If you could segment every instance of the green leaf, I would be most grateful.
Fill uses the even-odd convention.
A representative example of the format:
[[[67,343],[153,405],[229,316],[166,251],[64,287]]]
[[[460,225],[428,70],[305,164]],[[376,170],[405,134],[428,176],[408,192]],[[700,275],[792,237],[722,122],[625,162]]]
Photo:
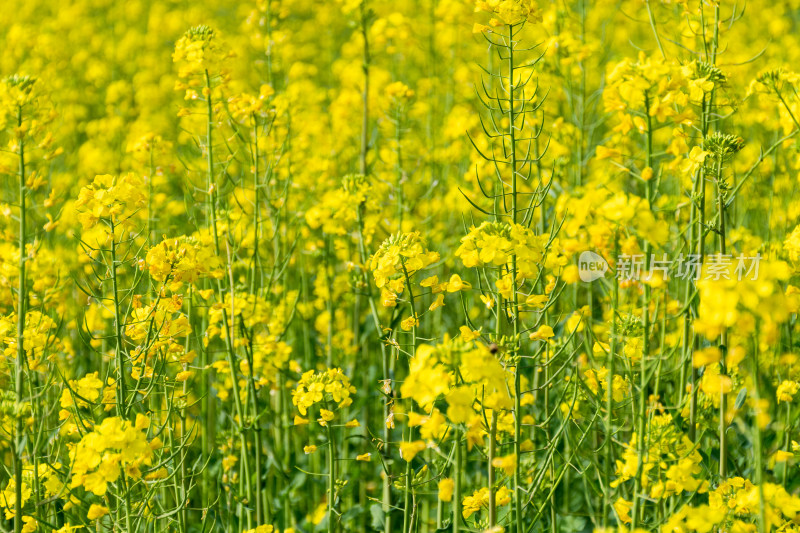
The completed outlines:
[[[734,408],[738,410],[742,407],[746,398],[747,394],[747,390],[746,388],[742,388],[738,394],[737,397],[735,401]]]
[[[384,531],[385,514],[382,508],[381,504],[376,503],[370,506],[371,521],[371,525],[372,529],[379,531]]]

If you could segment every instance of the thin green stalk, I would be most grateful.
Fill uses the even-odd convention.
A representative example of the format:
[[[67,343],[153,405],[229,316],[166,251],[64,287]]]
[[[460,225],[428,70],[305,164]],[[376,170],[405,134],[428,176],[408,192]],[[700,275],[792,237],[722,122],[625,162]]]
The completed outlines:
[[[454,431],[455,449],[455,463],[453,471],[454,485],[454,489],[452,501],[452,533],[459,533],[461,521],[461,501],[462,479],[462,472],[464,465],[463,452],[461,442],[461,432],[457,427]]]
[[[522,371],[521,366],[522,359],[518,357],[519,344],[519,298],[516,285],[517,281],[517,260],[516,253],[511,253],[511,275],[513,287],[512,302],[512,332],[515,349],[514,392],[515,396],[514,427],[514,450],[516,461],[512,482],[513,486],[515,506],[515,529],[517,533],[522,533],[522,495],[520,483],[521,476],[520,465],[521,443],[521,375]],[[513,224],[517,224],[518,202],[517,179],[518,175],[517,164],[515,120],[515,65],[514,26],[509,24],[508,33],[508,100],[507,104],[509,125],[508,130],[510,154],[511,184],[512,188],[511,201],[511,219]],[[490,480],[490,526],[495,525],[491,518],[495,497],[493,484]],[[490,458],[489,477],[493,479],[493,469]],[[493,410],[493,426],[496,431],[496,416]],[[498,323],[500,320],[501,308],[498,308]],[[490,452],[495,443],[493,439],[490,445]]]
[[[762,434],[760,423],[761,413],[762,408],[761,401],[759,358],[759,327],[757,322],[754,337],[754,349],[752,359],[753,400],[755,403],[755,418],[753,422],[754,432],[754,456],[755,462],[754,479],[755,483],[758,487],[759,497],[758,520],[757,519],[758,533],[766,533],[767,530],[764,491],[764,482],[763,477],[764,469]]]
[[[122,317],[121,304],[119,296],[117,265],[117,256],[116,229],[113,219],[110,226],[111,232],[111,265],[110,265],[113,295],[114,315],[115,341],[115,355],[117,374],[117,395],[116,399],[117,415],[122,418],[126,416],[125,407],[125,403],[127,394],[126,385],[126,376],[122,343]]]
[[[382,375],[384,384],[388,384],[389,390],[384,404],[383,415],[383,446],[382,453],[384,462],[390,466],[390,455],[391,429],[386,421],[390,415],[392,389],[391,382],[390,354],[382,338],[382,330],[378,311],[366,267],[368,263],[368,255],[364,238],[363,203],[357,207],[358,245],[360,261],[364,267],[363,280],[376,333],[380,338]],[[392,533],[391,510],[391,471],[382,479],[382,508],[384,515],[384,533]]]
[[[220,256],[220,251],[219,238],[217,228],[217,185],[214,180],[213,159],[213,111],[211,78],[207,69],[205,72],[206,88],[207,115],[206,144],[206,154],[208,189],[210,205],[210,215],[216,254]]]
[[[726,431],[727,427],[727,395],[721,383],[720,388],[719,423],[719,475],[722,480],[726,479],[727,475],[728,451]],[[720,255],[726,255],[725,201],[725,197],[722,179],[722,154],[717,157],[716,179],[718,188],[717,193],[719,222],[718,227],[719,235]],[[720,364],[720,378],[724,378],[727,374],[726,361],[726,356],[728,348],[727,328],[723,328],[720,337],[720,349],[721,353]]]
[[[413,471],[410,460],[406,464],[404,480],[405,481],[404,492],[403,524],[403,533],[411,533],[412,505],[411,501],[412,489],[412,477]],[[409,437],[413,430],[409,427]]]
[[[243,481],[245,481],[245,496],[248,504],[245,510],[245,520],[248,529],[252,529],[252,513],[250,507],[253,501],[251,475],[245,427],[247,426],[246,414],[239,389],[236,373],[236,364],[234,348],[235,344],[235,323],[236,317],[235,308],[236,302],[232,266],[232,259],[228,250],[230,309],[230,322],[227,318],[227,314],[223,312],[223,322],[226,333],[225,340],[228,363],[231,375],[232,384],[231,388],[234,396],[235,410],[238,421],[234,421],[235,429],[238,434],[241,448],[241,455],[243,475]],[[222,295],[221,284],[219,290]]]
[[[323,250],[324,256],[323,268],[325,269],[325,278],[327,290],[326,309],[328,316],[326,346],[326,363],[329,368],[333,368],[333,327],[335,318],[334,315],[334,305],[333,301],[334,293],[334,281],[331,272],[331,238],[326,236],[325,241],[325,245]]]
[[[202,424],[201,437],[201,452],[202,464],[206,464],[211,455],[212,435],[215,420],[212,414],[213,404],[210,400],[211,384],[211,376],[207,370],[210,364],[208,347],[203,346],[202,342],[198,342],[200,353],[200,366],[201,372],[200,381],[201,403],[200,408]],[[201,474],[201,504],[205,510],[211,505],[212,481],[209,468],[204,467]],[[202,316],[200,331],[205,331],[207,316]]]
[[[262,491],[262,480],[263,476],[262,469],[261,428],[257,420],[260,410],[257,391],[255,386],[254,363],[252,349],[245,349],[248,360],[248,395],[251,401],[251,418],[250,422],[253,442],[255,467],[254,478],[256,493],[255,499],[256,519],[257,524],[264,524],[264,511]],[[253,168],[254,208],[253,217],[253,229],[254,235],[251,278],[251,294],[256,295],[261,286],[260,281],[260,267],[259,242],[261,238],[259,166],[258,125],[256,114],[251,112],[253,142],[251,153]]]
[[[207,112],[206,149],[207,177],[209,185],[209,196],[211,215],[211,227],[216,255],[221,256],[221,251],[217,226],[217,202],[218,190],[214,179],[213,160],[213,111],[211,78],[208,70],[205,71]],[[223,312],[222,317],[225,334],[224,338],[227,358],[233,384],[232,391],[234,399],[237,431],[239,435],[242,449],[246,450],[246,441],[242,427],[244,423],[242,402],[236,376],[236,362],[233,339],[235,334],[232,326],[229,322],[227,313]],[[231,279],[230,285],[231,303],[231,320],[235,320],[235,309],[234,286]],[[249,480],[249,467],[248,454],[243,453],[243,468],[245,476]],[[245,512],[248,529],[252,528],[252,515],[248,506]],[[217,286],[220,299],[224,293],[221,280],[218,280]],[[232,277],[230,250],[228,250],[228,259],[229,273]],[[248,494],[248,501],[252,502],[252,495]],[[249,482],[246,487],[249,492],[251,487]]]
[[[260,214],[259,154],[258,145],[258,125],[255,113],[251,113],[251,119],[253,122],[253,145],[252,150],[253,172],[254,208],[253,213],[253,228],[254,236],[252,262],[251,283],[251,293],[255,295],[258,287],[259,289],[261,284],[257,285],[257,280],[260,280],[260,263],[259,244],[261,237],[260,231],[261,227]],[[277,254],[275,259],[277,260]]]
[[[644,514],[644,500],[641,496],[642,488],[642,475],[647,452],[646,448],[647,402],[647,391],[649,383],[646,365],[650,349],[650,318],[651,288],[648,283],[644,283],[642,316],[643,336],[643,345],[640,364],[640,379],[637,422],[637,471],[634,483],[634,487],[631,528],[636,529],[640,516]],[[645,94],[645,113],[647,117],[646,148],[646,167],[652,169],[653,137],[652,120],[650,114],[650,102],[649,95]],[[651,243],[646,239],[644,249],[645,272],[649,272],[651,265]],[[646,198],[652,212],[653,193],[652,178],[646,182]]]
[[[515,400],[514,411],[514,452],[516,460],[513,477],[515,514],[514,527],[517,533],[521,533],[522,529],[522,494],[520,485],[521,473],[521,393],[521,379],[522,371],[520,367],[521,360],[518,355],[515,368],[514,383]]]
[[[20,204],[19,223],[19,252],[18,275],[17,314],[17,356],[15,368],[15,409],[16,413],[14,427],[14,447],[12,455],[13,463],[15,488],[14,519],[14,527],[15,533],[21,533],[23,527],[22,498],[22,487],[23,483],[22,468],[22,453],[24,445],[24,415],[22,411],[24,386],[24,370],[26,363],[26,358],[24,346],[24,334],[27,309],[26,260],[27,237],[26,228],[26,218],[25,151],[24,139],[20,139],[19,150],[19,200]],[[22,128],[22,109],[19,105],[17,115],[18,128]]]
[[[263,476],[262,469],[262,455],[261,428],[257,419],[260,412],[257,390],[255,386],[254,361],[252,350],[246,350],[248,357],[248,395],[251,400],[251,407],[252,411],[248,422],[251,426],[252,440],[253,441],[255,468],[253,481],[255,485],[256,493],[255,499],[256,519],[257,524],[264,524],[264,515],[262,489],[262,480]],[[249,483],[248,483],[248,495],[250,491]]]
[[[360,173],[365,176],[368,174],[367,157],[369,148],[368,141],[369,115],[369,104],[370,69],[369,26],[369,14],[366,0],[362,0],[359,6],[360,13],[361,35],[363,40],[362,57],[362,70],[364,77],[364,83],[362,93],[362,112],[361,145],[359,163]]]
[[[693,297],[694,285],[690,279],[685,286],[684,300],[683,343],[683,358],[684,364],[681,365],[681,379],[679,387],[680,400],[683,400],[684,389],[683,385],[686,381],[686,374],[687,364],[690,371],[690,381],[691,385],[690,396],[690,411],[688,433],[688,437],[692,442],[696,442],[697,396],[697,371],[691,361],[694,342],[693,337],[692,326],[695,310],[694,295]],[[697,219],[699,212],[696,199],[699,194],[701,176],[696,173],[694,180],[690,208],[689,231],[690,229],[689,246],[690,253],[693,253],[699,247],[698,230],[702,231]]]
[[[610,337],[610,347],[608,357],[605,424],[605,467],[604,478],[607,484],[612,478],[612,469],[614,465],[613,452],[612,412],[613,408],[613,383],[617,345],[618,328],[619,284],[616,275],[613,280],[612,299],[612,317]],[[607,529],[612,506],[610,486],[604,486],[604,504],[603,527]],[[619,254],[619,239],[618,230],[615,230],[614,241],[614,257],[617,258]]]
[[[410,528],[412,511],[411,498],[411,486],[413,469],[411,467],[411,462],[407,460],[406,464],[404,497],[403,520],[403,533],[411,533]],[[418,316],[416,310],[415,298],[409,274],[404,262],[401,257],[401,263],[406,283],[409,293],[409,305],[410,311],[414,320],[414,324],[411,329],[411,345],[410,354],[416,353],[417,331],[416,321]],[[410,438],[414,428],[409,428],[409,436]]]
[[[120,476],[120,485],[123,494],[124,510],[125,514],[124,518],[125,520],[126,532],[130,532],[135,531],[132,526],[132,509],[130,489],[127,480],[127,474],[123,471]]]
[[[335,508],[335,494],[336,472],[336,448],[334,436],[334,431],[331,425],[327,424],[328,440],[329,479],[328,494],[328,532],[333,533],[336,531]]]
[[[178,472],[179,502],[181,506],[178,516],[178,525],[180,533],[185,533],[188,525],[188,487],[189,479],[187,468],[187,444],[188,440],[186,434],[187,427],[186,422],[187,414],[186,409],[186,405],[189,392],[188,385],[188,380],[184,380],[182,384],[181,397],[181,405],[178,412],[179,416],[179,421],[180,437],[181,443],[179,456],[180,466]],[[187,318],[188,323],[191,324],[193,316],[192,285],[189,285],[187,289],[187,297],[188,301]],[[184,353],[190,352],[190,343],[191,335],[187,334],[185,339],[184,348]],[[187,370],[188,366],[185,364],[183,370]],[[170,432],[170,438],[172,441],[172,432]]]
[[[790,424],[791,416],[791,402],[786,402],[784,429],[785,434],[784,439],[784,449],[787,453],[791,453],[791,428]],[[789,466],[788,460],[784,465],[782,475],[782,484],[786,489],[787,485],[787,477]]]
[[[488,510],[489,528],[494,527],[497,522],[496,497],[494,486],[496,481],[495,476],[495,469],[492,463],[496,454],[497,426],[497,414],[496,409],[492,409],[489,437],[488,464],[489,505]]]

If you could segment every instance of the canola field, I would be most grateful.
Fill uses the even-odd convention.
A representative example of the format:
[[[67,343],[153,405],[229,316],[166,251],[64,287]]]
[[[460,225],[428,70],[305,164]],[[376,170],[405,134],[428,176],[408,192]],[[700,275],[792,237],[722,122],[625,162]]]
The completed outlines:
[[[209,0],[5,0],[0,21],[0,533],[435,533],[735,533],[800,532],[800,73],[800,1],[736,0]]]

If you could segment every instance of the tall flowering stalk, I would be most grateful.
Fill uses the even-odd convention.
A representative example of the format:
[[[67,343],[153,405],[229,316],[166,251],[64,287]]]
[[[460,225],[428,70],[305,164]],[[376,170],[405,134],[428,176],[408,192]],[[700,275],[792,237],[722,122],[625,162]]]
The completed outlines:
[[[3,115],[5,120],[10,120],[14,126],[16,153],[18,157],[18,199],[19,206],[17,294],[16,320],[16,358],[14,372],[15,410],[15,425],[13,431],[13,447],[12,454],[14,486],[14,533],[21,533],[23,527],[22,518],[23,492],[24,483],[22,475],[22,452],[24,448],[23,401],[26,360],[24,336],[25,332],[28,298],[26,282],[26,268],[28,239],[27,230],[27,198],[25,146],[27,141],[26,128],[23,128],[23,120],[28,121],[33,117],[26,116],[35,102],[34,86],[37,80],[28,77],[16,75],[3,80],[0,95]]]
[[[484,84],[481,102],[489,113],[489,126],[482,122],[483,129],[491,143],[497,142],[503,158],[497,158],[494,146],[488,156],[472,141],[481,156],[494,167],[496,183],[493,195],[487,195],[481,182],[482,176],[475,176],[481,191],[491,201],[494,208],[491,214],[499,228],[507,222],[512,237],[510,249],[500,248],[498,255],[488,262],[498,265],[496,324],[494,342],[502,346],[514,368],[514,452],[513,487],[515,512],[514,523],[516,532],[522,531],[523,515],[523,495],[521,483],[521,423],[522,369],[519,291],[527,279],[538,277],[538,269],[530,261],[543,261],[543,248],[533,251],[529,247],[536,239],[525,234],[533,219],[533,209],[543,203],[546,187],[539,187],[524,194],[530,199],[523,203],[523,181],[529,181],[542,154],[532,155],[531,149],[542,130],[528,130],[543,100],[537,97],[537,90],[528,88],[537,60],[523,59],[530,48],[523,47],[521,40],[526,25],[541,22],[541,15],[536,3],[525,1],[510,1],[497,4],[479,2],[475,5],[492,16],[489,26],[476,23],[474,30],[484,35],[490,46],[490,53],[495,52],[503,65],[499,74],[489,70],[491,88],[496,77],[501,83],[500,92],[490,93]],[[497,415],[493,410],[489,431],[488,479],[489,483],[489,527],[497,525],[495,481],[495,463],[497,428]],[[474,266],[486,260],[482,250],[479,261],[465,260],[465,266]],[[498,122],[507,124],[505,130],[498,128]],[[514,243],[515,238],[522,240],[521,246]],[[512,329],[505,334],[507,321]],[[481,248],[480,240],[475,246]]]
[[[123,305],[132,298],[131,291],[122,288],[123,277],[121,270],[132,263],[130,252],[134,245],[132,236],[139,230],[136,212],[147,203],[142,179],[130,172],[120,176],[106,175],[97,175],[90,184],[82,188],[75,203],[83,229],[81,244],[86,254],[100,257],[100,261],[106,272],[96,280],[99,284],[98,293],[93,295],[97,300],[109,302],[113,319],[113,330],[114,376],[111,382],[115,384],[113,399],[117,420],[123,421],[128,419],[135,404],[140,403],[138,383],[130,390],[129,381],[136,371],[125,344],[123,333],[126,321]],[[136,479],[124,473],[119,478],[124,509],[123,516],[127,528],[132,530],[134,517],[132,485]],[[105,294],[110,282],[110,297]]]

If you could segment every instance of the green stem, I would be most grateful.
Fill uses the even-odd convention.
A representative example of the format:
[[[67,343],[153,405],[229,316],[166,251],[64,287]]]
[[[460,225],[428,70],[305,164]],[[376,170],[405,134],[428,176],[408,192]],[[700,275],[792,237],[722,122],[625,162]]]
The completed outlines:
[[[786,452],[791,453],[791,428],[790,424],[791,414],[791,402],[786,402],[786,411],[784,429],[785,433],[784,442],[784,448]],[[787,460],[784,464],[782,475],[782,484],[786,489],[787,485],[787,477],[789,465]]]
[[[219,238],[217,228],[217,205],[217,185],[214,180],[213,159],[213,109],[211,80],[209,72],[205,70],[206,89],[207,93],[206,97],[207,107],[206,154],[208,188],[210,207],[211,228],[213,232],[213,237],[216,253],[219,257],[220,251]]]
[[[514,451],[516,459],[512,483],[513,487],[515,506],[515,529],[517,533],[522,533],[522,502],[520,461],[521,445],[521,376],[522,372],[521,365],[522,360],[518,357],[519,343],[519,303],[517,287],[517,257],[515,252],[511,254],[511,274],[513,291],[511,304],[512,308],[512,332],[515,348],[514,393],[515,397],[514,426]],[[510,151],[511,184],[512,188],[511,201],[511,219],[513,224],[517,223],[518,206],[517,177],[516,131],[515,126],[515,80],[514,76],[515,66],[514,26],[509,24],[508,33],[508,101],[507,105],[509,122],[508,131]],[[490,505],[494,504],[494,491],[493,484],[490,480]],[[489,472],[493,479],[493,469],[490,458]],[[496,416],[493,411],[493,427],[496,427]],[[491,519],[492,510],[490,506],[490,525],[494,525]],[[494,444],[494,438],[490,444],[490,451]],[[501,311],[498,307],[498,323]]]
[[[392,533],[391,510],[391,473],[390,469],[391,463],[390,445],[391,439],[391,429],[386,422],[390,414],[393,391],[391,381],[390,354],[385,344],[381,339],[381,358],[383,383],[388,387],[388,391],[383,410],[383,444],[382,455],[389,471],[382,481],[382,508],[384,515],[384,533]],[[375,330],[378,337],[382,337],[382,330],[377,307],[367,271],[367,265],[369,261],[364,235],[364,226],[363,215],[364,205],[360,204],[357,208],[358,244],[360,260],[363,266],[363,282],[365,287]]]
[[[632,513],[632,529],[636,529],[640,515],[644,515],[644,498],[641,498],[643,469],[646,458],[647,391],[649,383],[646,365],[650,349],[650,320],[651,286],[645,282],[644,287],[642,316],[643,336],[643,345],[640,364],[640,382],[638,404],[639,410],[637,418],[637,470],[634,489]],[[645,93],[645,113],[647,117],[647,139],[646,166],[652,170],[652,123],[650,115],[650,102],[649,95]],[[646,239],[644,249],[645,271],[650,272],[651,244]],[[652,178],[646,182],[646,199],[652,212],[653,193]]]
[[[452,511],[453,515],[452,522],[452,533],[459,533],[462,516],[461,511],[462,470],[464,466],[463,453],[461,442],[461,432],[457,427],[454,431],[455,449],[455,463],[453,475],[454,481],[454,489],[452,501]]]
[[[753,399],[755,403],[755,419],[753,424],[754,430],[754,452],[755,466],[754,479],[755,483],[758,487],[759,497],[758,522],[758,533],[766,533],[767,528],[766,524],[763,474],[764,472],[763,455],[762,432],[760,424],[761,413],[760,372],[758,359],[759,355],[759,328],[757,323],[754,338],[754,349],[752,361]]]
[[[410,528],[412,511],[411,498],[411,485],[413,469],[411,467],[411,463],[409,460],[406,464],[403,518],[404,525],[403,530],[404,533],[410,533],[409,528]],[[417,331],[417,324],[416,326],[417,317],[414,293],[409,274],[404,262],[401,257],[401,263],[406,283],[409,293],[409,306],[414,322],[411,331],[411,348],[410,352],[412,355],[416,353]],[[413,432],[413,428],[409,428],[409,440],[411,440]]]
[[[719,443],[720,447],[719,456],[719,475],[722,480],[726,479],[727,475],[728,452],[726,431],[727,429],[727,395],[721,382],[720,388],[719,423]],[[726,251],[725,206],[725,198],[722,180],[722,157],[720,154],[717,159],[717,181],[718,189],[717,193],[719,224],[719,234],[720,254],[725,255]],[[720,349],[721,353],[720,366],[720,378],[724,378],[727,374],[726,361],[726,357],[728,346],[727,333],[727,329],[723,328],[720,337]]]
[[[260,205],[259,166],[258,131],[255,113],[250,115],[253,122],[253,146],[252,150],[253,170],[254,203],[253,222],[253,229],[254,235],[251,278],[251,293],[255,295],[257,289],[260,289],[260,274],[260,265],[259,244],[261,236],[260,231],[261,227],[260,218]]]
[[[216,255],[220,257],[221,251],[217,226],[217,185],[214,180],[213,159],[213,110],[211,78],[209,72],[205,70],[207,113],[206,149],[207,177],[209,185],[209,190],[211,213],[211,226]],[[227,313],[223,311],[222,317],[225,334],[224,338],[228,363],[231,375],[236,417],[238,421],[234,421],[235,429],[239,436],[240,443],[244,453],[247,447],[244,432],[242,427],[245,423],[241,397],[236,376],[236,361],[233,341],[234,331],[229,322]],[[247,492],[248,505],[245,512],[248,529],[252,528],[252,515],[248,504],[253,501],[250,493],[251,485],[248,481],[246,488]],[[231,320],[235,320],[235,299],[234,286],[231,279],[230,287],[231,301]],[[249,482],[249,454],[243,453],[243,468],[245,476]],[[221,298],[224,293],[222,281],[218,280],[218,292]],[[232,278],[230,251],[228,249],[228,259],[229,273]]]
[[[126,374],[124,364],[124,357],[122,343],[122,320],[118,284],[117,261],[117,249],[115,225],[112,219],[111,224],[111,272],[114,312],[115,344],[115,357],[117,369],[117,396],[116,401],[117,413],[119,417],[124,418],[126,414],[125,409],[125,402],[127,393],[126,386]]]
[[[368,10],[366,0],[362,0],[359,7],[360,13],[361,32],[363,41],[362,56],[362,69],[364,77],[364,84],[362,92],[362,119],[361,144],[359,164],[360,173],[366,177],[368,171],[367,162],[367,158],[369,147],[368,143],[369,109],[370,53],[368,35],[369,26],[368,23]]]
[[[27,245],[26,222],[25,147],[24,140],[20,138],[19,157],[19,200],[20,204],[19,223],[19,246],[17,312],[17,356],[15,368],[15,399],[14,448],[12,454],[15,486],[14,521],[14,527],[15,533],[21,533],[23,527],[22,516],[22,487],[23,483],[22,468],[22,455],[24,444],[24,417],[22,400],[24,389],[24,370],[26,363],[26,356],[24,346],[24,333],[27,308],[26,265],[26,251]],[[22,109],[20,105],[17,115],[18,128],[22,127]]]
[[[334,432],[332,426],[328,423],[328,439],[329,451],[328,455],[329,463],[328,511],[328,529],[329,533],[333,533],[336,531],[335,508],[335,499],[336,465]]]
[[[612,311],[612,317],[610,337],[610,347],[608,357],[606,396],[605,429],[606,433],[604,446],[605,450],[605,473],[604,478],[607,485],[612,478],[612,469],[614,464],[613,451],[612,411],[613,407],[613,383],[617,345],[618,326],[619,284],[616,275],[613,280]],[[607,528],[612,506],[611,497],[611,486],[604,486],[604,507],[606,511],[603,516],[603,527]],[[618,230],[615,230],[614,241],[614,255],[615,261],[619,254],[619,241]]]
[[[489,528],[493,527],[497,524],[497,519],[495,486],[495,470],[492,464],[496,454],[497,426],[497,414],[496,409],[492,409],[489,438],[488,463],[489,506],[488,510],[489,518]]]

